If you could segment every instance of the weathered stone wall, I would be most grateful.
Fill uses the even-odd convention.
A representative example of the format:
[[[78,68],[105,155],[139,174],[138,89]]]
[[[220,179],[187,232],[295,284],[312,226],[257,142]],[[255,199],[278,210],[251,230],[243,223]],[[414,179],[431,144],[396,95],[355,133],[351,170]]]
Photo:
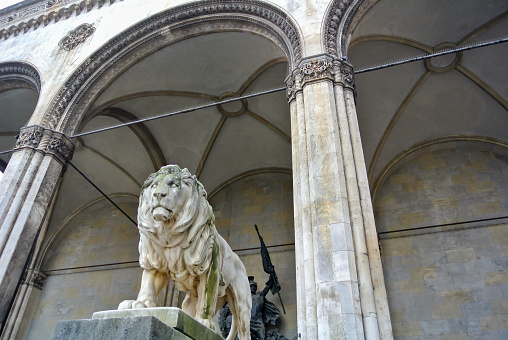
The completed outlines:
[[[435,228],[410,232],[381,234],[381,248],[394,334],[396,338],[405,339],[437,338],[442,339],[499,339],[508,337],[508,225],[501,220],[491,220],[444,228]],[[447,223],[477,220],[508,215],[508,163],[506,157],[492,152],[475,149],[445,149],[426,153],[402,165],[390,175],[379,189],[375,204],[378,231],[383,232]]]

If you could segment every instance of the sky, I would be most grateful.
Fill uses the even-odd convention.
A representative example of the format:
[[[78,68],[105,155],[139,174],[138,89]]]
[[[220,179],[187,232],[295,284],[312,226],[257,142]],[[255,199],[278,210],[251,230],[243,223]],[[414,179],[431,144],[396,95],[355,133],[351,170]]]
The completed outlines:
[[[2,9],[12,5],[24,1],[22,0],[0,0],[0,9]]]

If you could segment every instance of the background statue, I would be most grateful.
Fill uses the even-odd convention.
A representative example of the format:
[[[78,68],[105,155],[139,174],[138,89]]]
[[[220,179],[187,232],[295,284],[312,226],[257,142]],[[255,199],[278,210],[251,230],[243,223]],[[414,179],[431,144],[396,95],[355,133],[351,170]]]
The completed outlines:
[[[280,316],[280,312],[276,305],[266,299],[266,295],[272,288],[273,280],[269,280],[267,284],[263,290],[257,293],[257,284],[252,276],[249,276],[249,281],[252,299],[252,305],[250,327],[251,340],[287,340],[287,338],[280,334],[279,329],[272,329],[266,332],[266,327],[269,325],[275,325]],[[230,331],[232,315],[227,303],[220,311],[219,320],[219,324],[223,337],[227,337]]]
[[[233,339],[237,331],[241,340],[250,339],[249,328],[252,301],[249,292],[249,284],[244,265],[216,230],[213,211],[207,200],[207,194],[201,183],[186,169],[181,169],[176,165],[167,165],[148,177],[142,188],[138,210],[138,227],[140,235],[139,249],[140,255],[139,261],[143,271],[140,291],[136,300],[126,300],[119,305],[119,309],[155,307],[155,298],[169,282],[169,278],[173,279],[177,288],[188,293],[182,304],[182,310],[213,330],[213,318],[217,310],[217,306],[222,306],[227,300],[233,311],[231,319],[231,333],[227,340]]]

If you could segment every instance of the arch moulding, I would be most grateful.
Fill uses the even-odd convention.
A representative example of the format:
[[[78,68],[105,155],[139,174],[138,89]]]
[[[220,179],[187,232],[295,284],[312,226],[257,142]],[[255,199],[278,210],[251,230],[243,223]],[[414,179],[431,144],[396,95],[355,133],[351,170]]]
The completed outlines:
[[[7,62],[0,64],[0,92],[16,88],[28,88],[36,91],[40,93],[41,86],[41,82],[39,73],[34,66],[28,65],[30,64],[19,62]]]
[[[233,31],[248,32],[263,36],[277,45],[285,52],[290,68],[300,60],[302,51],[301,35],[295,23],[288,14],[277,8],[264,2],[251,0],[235,1],[228,0],[224,1],[209,0],[182,5],[151,16],[119,34],[90,56],[69,78],[57,93],[43,119],[42,125],[69,134],[74,133],[92,103],[108,85],[126,70],[145,57],[165,47],[185,39],[205,34]]]
[[[351,34],[365,14],[380,0],[334,0],[329,7],[325,16],[323,32],[323,40],[326,53],[342,58],[347,59],[347,51]]]

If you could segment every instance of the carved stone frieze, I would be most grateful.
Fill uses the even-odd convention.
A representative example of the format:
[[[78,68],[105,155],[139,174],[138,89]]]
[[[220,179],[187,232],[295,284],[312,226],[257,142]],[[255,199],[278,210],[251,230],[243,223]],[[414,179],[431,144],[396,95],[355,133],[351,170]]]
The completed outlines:
[[[71,114],[85,94],[108,69],[118,62],[141,46],[147,45],[156,40],[159,48],[169,45],[176,34],[181,34],[183,38],[190,35],[195,28],[207,26],[210,33],[210,26],[216,25],[221,26],[216,28],[217,32],[225,29],[233,23],[241,23],[253,31],[257,31],[270,39],[278,42],[290,59],[290,63],[301,58],[301,42],[296,26],[284,12],[264,2],[251,0],[237,1],[221,1],[212,0],[195,2],[173,8],[144,20],[114,38],[102,48],[95,53],[76,70],[56,97],[51,106],[51,110],[42,124],[62,131]],[[67,116],[60,122],[65,111]]]
[[[36,31],[43,23],[42,27],[46,26],[51,22],[57,22],[62,19],[68,19],[74,13],[78,15],[85,9],[88,11],[95,7],[99,9],[103,6],[106,1],[84,1],[85,7],[81,7],[82,0],[53,0],[45,2],[40,2],[34,5],[25,7],[13,12],[6,13],[4,16],[0,16],[0,26],[4,26],[0,31],[0,38],[8,39],[9,37],[18,35],[22,30],[25,34],[32,26]],[[116,0],[109,0],[109,4],[113,4]]]
[[[27,284],[33,286],[37,289],[42,290],[47,278],[47,275],[42,272],[34,270],[30,270],[27,275],[24,281]]]
[[[78,45],[86,40],[90,36],[95,32],[95,27],[91,24],[86,23],[79,26],[75,29],[69,32],[59,43],[60,48],[66,51],[69,51],[73,49]]]
[[[14,149],[17,150],[25,148],[30,148],[42,153],[52,155],[64,164],[72,158],[74,146],[66,136],[61,133],[39,126],[30,126],[22,129],[17,141]]]

